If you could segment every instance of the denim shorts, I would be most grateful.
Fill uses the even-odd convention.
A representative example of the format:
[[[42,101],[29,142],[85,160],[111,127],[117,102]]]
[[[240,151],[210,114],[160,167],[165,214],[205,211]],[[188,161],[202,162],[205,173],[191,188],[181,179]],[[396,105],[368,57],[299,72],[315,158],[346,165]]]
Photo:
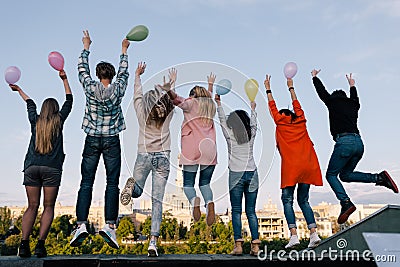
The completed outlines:
[[[40,166],[32,165],[34,166],[29,166],[24,172],[24,178],[23,185],[27,186],[42,187],[56,187],[60,186],[61,181],[61,177],[62,171],[58,169],[46,166]]]

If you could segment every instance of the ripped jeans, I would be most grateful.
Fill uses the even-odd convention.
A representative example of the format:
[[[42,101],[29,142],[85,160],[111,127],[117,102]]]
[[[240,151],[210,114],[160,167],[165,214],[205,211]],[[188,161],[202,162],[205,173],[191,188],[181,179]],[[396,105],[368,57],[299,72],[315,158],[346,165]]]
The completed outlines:
[[[151,235],[158,237],[159,235],[160,227],[162,219],[162,205],[166,184],[169,176],[170,168],[170,151],[166,151],[162,152],[158,152],[138,153],[137,156],[133,172],[133,176],[136,182],[133,189],[132,196],[133,198],[137,198],[141,196],[149,173],[152,172],[152,190],[151,194],[152,204],[151,231]]]

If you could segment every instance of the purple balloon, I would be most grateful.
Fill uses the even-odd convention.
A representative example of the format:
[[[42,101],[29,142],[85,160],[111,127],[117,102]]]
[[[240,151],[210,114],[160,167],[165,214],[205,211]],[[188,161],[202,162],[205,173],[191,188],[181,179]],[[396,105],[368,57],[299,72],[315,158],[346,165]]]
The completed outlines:
[[[284,69],[284,74],[286,78],[292,78],[296,75],[297,71],[297,67],[296,63],[292,62],[289,62],[285,64]]]
[[[5,72],[5,79],[8,84],[14,84],[19,80],[21,75],[21,71],[15,66],[11,66],[7,68]]]

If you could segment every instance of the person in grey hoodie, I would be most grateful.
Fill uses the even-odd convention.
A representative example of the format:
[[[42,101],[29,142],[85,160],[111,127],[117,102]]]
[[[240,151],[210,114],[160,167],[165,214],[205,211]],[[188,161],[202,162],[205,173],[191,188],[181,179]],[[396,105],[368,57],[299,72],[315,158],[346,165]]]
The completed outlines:
[[[105,223],[104,228],[98,232],[110,246],[117,249],[119,246],[116,239],[115,226],[118,215],[119,181],[121,166],[121,151],[119,133],[126,128],[121,107],[121,102],[126,90],[129,75],[128,70],[128,59],[127,50],[130,43],[126,38],[122,42],[122,51],[120,59],[119,67],[115,82],[112,81],[116,73],[113,65],[106,62],[100,62],[96,67],[96,75],[100,81],[96,81],[91,78],[89,67],[89,48],[91,43],[91,39],[87,30],[85,30],[83,40],[84,48],[79,59],[78,67],[79,79],[82,85],[85,94],[86,102],[85,114],[83,119],[82,128],[87,135],[82,156],[81,171],[82,177],[76,205],[77,229],[72,233],[73,237],[70,242],[70,246],[80,246],[88,234],[86,229],[86,225],[92,198],[92,191],[96,172],[100,157],[102,154],[106,171],[106,179],[105,202],[104,212],[105,216]]]

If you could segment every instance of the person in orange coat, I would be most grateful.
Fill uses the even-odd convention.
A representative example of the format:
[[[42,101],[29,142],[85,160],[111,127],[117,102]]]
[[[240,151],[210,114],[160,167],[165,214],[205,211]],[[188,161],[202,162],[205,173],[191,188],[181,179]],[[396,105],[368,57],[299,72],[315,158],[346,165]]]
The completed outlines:
[[[278,111],[270,87],[270,76],[266,74],[266,79],[264,83],[266,90],[270,112],[273,119],[276,125],[276,144],[282,159],[281,166],[281,184],[282,194],[281,199],[283,204],[284,212],[291,235],[289,242],[284,248],[290,248],[300,244],[297,234],[296,227],[295,214],[293,208],[293,197],[295,188],[297,184],[297,201],[305,218],[310,234],[310,241],[308,247],[316,247],[321,241],[316,231],[316,224],[313,212],[308,202],[310,185],[322,186],[322,176],[317,156],[314,149],[313,144],[307,132],[305,116],[294,90],[292,79],[288,78],[287,83],[293,103],[294,113],[288,109],[282,109]]]

